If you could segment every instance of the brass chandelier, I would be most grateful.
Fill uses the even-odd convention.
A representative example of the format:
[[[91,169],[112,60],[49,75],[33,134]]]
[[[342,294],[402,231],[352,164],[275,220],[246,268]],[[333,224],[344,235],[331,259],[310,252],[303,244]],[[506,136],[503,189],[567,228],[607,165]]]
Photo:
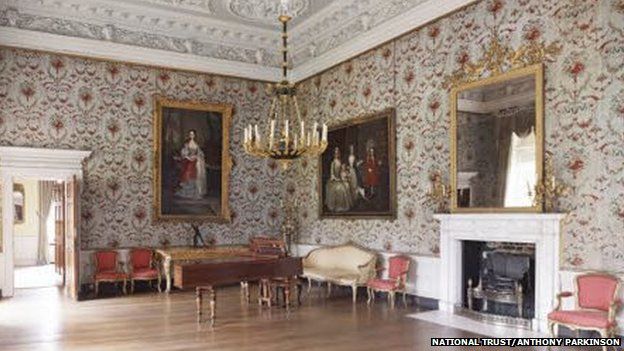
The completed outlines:
[[[282,13],[278,18],[282,25],[282,52],[283,56],[282,69],[282,81],[271,86],[271,92],[273,96],[269,112],[266,135],[262,137],[261,130],[257,123],[248,125],[244,131],[244,149],[246,153],[258,157],[276,159],[285,170],[291,161],[305,155],[312,156],[317,156],[323,153],[327,147],[327,125],[314,123],[311,129],[306,130],[306,126],[301,116],[297,100],[295,84],[288,82],[288,56],[287,41],[288,37],[287,30],[288,22],[293,18],[287,14],[286,1],[282,0]]]

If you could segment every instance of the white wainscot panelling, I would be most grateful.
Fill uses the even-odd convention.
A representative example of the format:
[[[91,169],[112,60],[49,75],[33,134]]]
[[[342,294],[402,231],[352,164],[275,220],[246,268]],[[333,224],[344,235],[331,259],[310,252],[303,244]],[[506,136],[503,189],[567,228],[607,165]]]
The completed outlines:
[[[441,275],[440,269],[441,263],[439,258],[435,257],[431,257],[410,255],[412,259],[412,267],[409,274],[407,286],[410,294],[423,297],[439,300],[441,295],[439,288],[439,283]],[[583,273],[564,269],[559,271],[559,286],[556,291],[574,291],[574,280],[577,275]],[[296,253],[301,256],[304,256],[312,250],[319,247],[320,245],[298,244]],[[620,311],[617,317],[619,328],[618,335],[624,335],[624,309]],[[393,253],[385,252],[379,252],[384,268],[387,268],[387,258],[393,255]],[[564,300],[562,307],[565,309],[570,309],[574,308],[574,299],[569,298]],[[619,291],[620,297],[624,302],[624,288]],[[624,274],[620,274],[619,278],[624,281]]]
[[[407,282],[408,293],[416,296],[434,299],[438,299],[439,293],[439,258],[435,257],[409,255],[412,260]],[[297,255],[304,256],[312,250],[319,247],[319,245],[297,244]],[[387,258],[398,254],[390,252],[377,252],[380,256],[382,266],[386,269],[383,274],[387,274],[388,263]]]
[[[1,292],[4,285],[3,283],[5,280],[5,271],[4,269],[0,269],[0,290]],[[4,252],[0,252],[0,267],[5,267],[4,260],[5,262],[5,257]],[[1,293],[0,296],[2,296]]]

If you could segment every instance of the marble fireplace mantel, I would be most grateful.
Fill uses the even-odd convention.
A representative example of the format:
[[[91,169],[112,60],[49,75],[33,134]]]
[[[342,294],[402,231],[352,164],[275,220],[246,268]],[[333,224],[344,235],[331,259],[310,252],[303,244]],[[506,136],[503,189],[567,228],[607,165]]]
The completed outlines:
[[[521,213],[473,213],[469,214],[437,214],[433,217],[441,223],[440,234],[440,293],[439,306],[440,310],[453,313],[455,305],[462,303],[462,240],[535,243],[535,317],[532,324],[534,330],[542,332],[547,331],[547,314],[553,309],[555,296],[559,288],[560,235],[561,220],[566,216],[562,214]]]

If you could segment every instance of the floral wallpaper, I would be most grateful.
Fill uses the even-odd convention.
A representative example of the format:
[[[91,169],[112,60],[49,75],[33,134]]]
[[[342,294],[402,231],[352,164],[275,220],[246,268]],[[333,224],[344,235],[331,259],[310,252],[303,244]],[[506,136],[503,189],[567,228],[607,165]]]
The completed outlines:
[[[513,48],[529,41],[556,43],[563,49],[552,61],[545,64],[545,149],[553,154],[557,176],[571,186],[572,192],[562,200],[562,208],[570,212],[563,224],[562,244],[564,268],[624,271],[624,63],[624,2],[620,0],[484,0],[438,20],[303,82],[300,87],[305,113],[309,117],[335,124],[372,111],[397,107],[397,167],[398,219],[394,221],[370,220],[318,220],[317,160],[304,160],[292,171],[296,176],[287,186],[305,206],[300,207],[300,242],[312,244],[337,244],[350,240],[374,249],[434,256],[439,254],[439,227],[432,217],[433,210],[426,200],[429,184],[428,173],[437,168],[449,177],[449,89],[444,83],[446,77],[469,60],[479,60],[493,33]]]
[[[0,145],[93,150],[93,154],[86,163],[82,198],[82,249],[109,247],[158,246],[167,241],[172,245],[189,245],[192,241],[192,229],[186,223],[156,222],[152,221],[152,117],[153,95],[158,94],[177,99],[189,99],[233,104],[234,108],[230,139],[233,162],[229,196],[233,223],[225,225],[204,223],[201,227],[206,239],[215,239],[217,244],[244,243],[253,235],[277,233],[280,221],[278,207],[282,189],[282,178],[277,164],[244,156],[241,144],[244,125],[261,118],[269,102],[264,83],[216,76],[167,70],[4,48],[0,50]]]

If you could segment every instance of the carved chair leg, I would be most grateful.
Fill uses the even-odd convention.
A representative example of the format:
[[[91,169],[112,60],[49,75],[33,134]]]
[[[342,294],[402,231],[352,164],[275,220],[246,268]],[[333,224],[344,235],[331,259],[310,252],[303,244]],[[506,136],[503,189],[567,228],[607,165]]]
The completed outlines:
[[[97,281],[95,281],[95,297],[97,297],[99,292],[99,282]]]
[[[390,305],[393,310],[395,307],[395,292],[393,291],[391,292],[389,292],[390,300]]]
[[[356,303],[357,301],[357,289],[358,289],[357,285],[352,285],[352,295],[353,303]]]
[[[556,338],[557,336],[557,334],[555,332],[555,323],[553,322],[549,322],[548,325],[551,336],[551,337]]]
[[[331,296],[332,284],[331,282],[327,282],[327,297],[330,297]]]
[[[157,288],[159,293],[163,292],[162,291],[161,284],[162,283],[161,280],[162,279],[160,273],[157,278]]]
[[[134,279],[131,279],[130,282],[131,290],[130,288],[131,294],[134,294],[135,287],[135,283]]]
[[[603,329],[599,331],[601,338],[607,338],[609,337],[609,333],[608,329]],[[607,351],[607,346],[602,346],[602,350],[605,351]]]
[[[124,295],[127,295],[127,291],[126,284],[127,286],[127,281],[125,278],[122,283],[122,291]]]
[[[369,287],[367,287],[367,304],[370,305],[372,301],[372,296],[371,292],[373,290]]]
[[[402,294],[402,298],[404,306],[407,307],[406,291],[403,291]]]
[[[312,282],[311,278],[308,277],[307,279],[308,285],[307,291],[308,295],[310,294],[312,286]]]

